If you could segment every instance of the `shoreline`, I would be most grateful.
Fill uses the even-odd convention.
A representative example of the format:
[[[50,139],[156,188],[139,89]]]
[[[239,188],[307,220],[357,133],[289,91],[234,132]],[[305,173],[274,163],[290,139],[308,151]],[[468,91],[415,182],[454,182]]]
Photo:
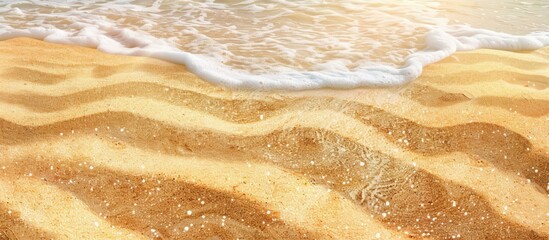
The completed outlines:
[[[343,71],[337,65],[333,66],[328,63],[317,65],[318,69],[313,68],[280,72],[252,74],[235,66],[226,65],[223,61],[212,60],[203,53],[197,54],[184,51],[166,43],[166,39],[157,38],[151,35],[142,35],[138,32],[127,29],[119,29],[110,23],[108,27],[88,26],[82,30],[69,31],[39,27],[22,29],[12,28],[0,32],[0,40],[7,40],[18,37],[28,37],[56,44],[62,44],[95,48],[105,53],[129,56],[149,57],[178,64],[185,65],[187,70],[207,82],[233,89],[252,91],[259,89],[266,91],[301,91],[321,89],[339,89],[343,90],[359,88],[381,88],[402,87],[422,76],[424,68],[461,52],[468,51],[497,50],[515,52],[533,51],[549,48],[549,32],[531,32],[524,35],[516,35],[493,31],[486,29],[478,29],[465,25],[454,25],[443,28],[434,28],[424,33],[422,46],[418,51],[411,53],[401,60],[399,64],[392,63],[376,65],[359,66],[349,69],[345,66]],[[293,66],[278,66],[293,70]],[[250,62],[244,65],[252,66],[257,63]],[[222,53],[216,57],[224,58]],[[322,68],[330,68],[323,72]],[[337,58],[333,61],[342,60]]]
[[[73,232],[84,238],[123,236],[150,238],[222,237],[309,238],[384,239],[474,237],[543,239],[549,235],[549,214],[542,211],[549,208],[549,103],[549,47],[526,53],[483,50],[457,53],[446,59],[426,67],[422,76],[408,85],[392,89],[314,90],[300,92],[231,90],[202,81],[179,65],[149,58],[105,54],[94,49],[56,44],[25,38],[0,41],[0,209],[7,209],[14,214],[0,214],[7,222],[0,226],[0,233],[36,237],[41,235],[59,237]],[[73,208],[76,212],[53,212],[54,207],[41,200],[43,196]]]

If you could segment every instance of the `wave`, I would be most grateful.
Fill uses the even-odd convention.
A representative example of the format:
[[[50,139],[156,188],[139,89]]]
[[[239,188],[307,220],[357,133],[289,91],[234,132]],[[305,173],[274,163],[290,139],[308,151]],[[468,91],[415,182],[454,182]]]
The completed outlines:
[[[35,6],[22,10],[19,5],[7,4],[3,12],[29,20],[24,24],[9,24],[8,19],[0,19],[0,40],[18,37],[29,37],[55,43],[70,44],[96,48],[107,53],[151,57],[185,65],[190,71],[209,82],[229,87],[243,89],[275,89],[296,90],[326,88],[353,88],[375,86],[395,86],[405,84],[419,77],[425,66],[443,59],[458,51],[466,51],[484,48],[512,51],[535,50],[549,45],[549,32],[534,32],[524,35],[516,35],[476,28],[461,24],[445,24],[443,19],[432,9],[417,10],[410,16],[396,4],[376,3],[375,18],[371,23],[378,23],[383,26],[365,28],[372,31],[368,34],[356,29],[358,23],[353,22],[357,16],[351,9],[360,5],[332,4],[325,10],[321,5],[307,6],[282,1],[260,5],[266,1],[246,1],[232,5],[208,4],[188,1],[172,13],[158,8],[164,3],[155,1],[150,8],[138,7],[135,3],[122,8],[114,3],[94,6],[91,13],[81,10],[68,10],[63,13],[43,9],[50,8],[59,10],[60,6]],[[212,12],[203,9],[223,9],[212,13],[225,15],[227,10],[241,14],[248,13],[261,14],[262,24],[246,26],[238,24],[239,19],[226,16],[211,17]],[[72,14],[66,23],[60,23],[56,16],[67,16]],[[278,25],[272,24],[287,18],[297,18]],[[395,25],[399,25],[385,32],[379,29]],[[47,14],[35,13],[33,9],[52,12]],[[113,14],[121,14],[122,20],[114,20]],[[354,38],[366,42],[360,48]],[[160,22],[164,16],[174,22]],[[215,22],[225,17],[228,23]],[[179,17],[183,14],[191,14],[189,18]],[[370,52],[379,47],[383,52]],[[150,30],[156,27],[167,28],[162,30]],[[325,50],[320,50],[320,45],[327,45]],[[317,24],[324,19],[330,23]],[[281,14],[274,14],[273,10],[280,10]],[[172,29],[169,25],[183,25]],[[402,4],[410,8],[419,6]],[[313,31],[324,32],[316,36]],[[263,31],[261,26],[267,26],[268,30]],[[291,37],[292,33],[303,36]],[[192,35],[191,41],[184,39]],[[192,14],[198,10],[198,17]],[[40,17],[50,19],[44,22]],[[235,36],[224,37],[227,33]],[[121,13],[127,10],[134,13]]]

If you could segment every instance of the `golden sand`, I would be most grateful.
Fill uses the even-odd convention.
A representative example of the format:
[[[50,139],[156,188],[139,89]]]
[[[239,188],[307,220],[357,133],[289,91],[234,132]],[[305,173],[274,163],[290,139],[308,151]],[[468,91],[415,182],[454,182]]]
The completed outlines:
[[[406,86],[388,89],[324,90],[301,92],[257,92],[229,90],[200,80],[181,66],[149,58],[108,55],[93,49],[53,44],[31,39],[19,38],[0,42],[0,239],[354,239],[453,239],[548,239],[549,229],[549,48],[523,53],[483,50],[459,53],[439,63],[427,67],[421,78]]]

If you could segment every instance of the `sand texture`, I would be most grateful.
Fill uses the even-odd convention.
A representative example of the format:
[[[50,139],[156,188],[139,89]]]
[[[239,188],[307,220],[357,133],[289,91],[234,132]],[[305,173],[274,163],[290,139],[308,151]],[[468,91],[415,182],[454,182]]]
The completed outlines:
[[[204,82],[179,65],[149,58],[111,55],[88,48],[55,44],[23,38],[0,41],[0,239],[455,239],[549,239],[549,48],[520,53],[489,50],[459,53],[426,68],[421,78],[406,86],[388,89],[324,90],[301,92],[271,92],[230,90]]]

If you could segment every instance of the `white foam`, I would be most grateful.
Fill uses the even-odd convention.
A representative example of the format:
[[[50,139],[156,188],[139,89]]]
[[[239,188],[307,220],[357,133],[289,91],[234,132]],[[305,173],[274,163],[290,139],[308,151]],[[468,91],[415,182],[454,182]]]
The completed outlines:
[[[436,62],[449,56],[455,52],[484,48],[514,51],[538,49],[549,45],[549,32],[536,32],[521,36],[474,28],[462,25],[429,26],[432,30],[425,33],[423,50],[415,51],[406,57],[402,65],[398,66],[381,62],[363,61],[353,61],[344,57],[334,58],[320,62],[316,61],[314,65],[305,70],[285,65],[275,65],[268,69],[265,64],[258,61],[258,67],[264,71],[251,71],[226,64],[233,59],[245,58],[245,56],[236,56],[228,50],[231,46],[203,34],[195,28],[186,28],[187,34],[193,34],[196,42],[192,42],[187,45],[190,49],[194,47],[199,48],[207,42],[213,54],[193,53],[177,47],[178,38],[161,38],[150,34],[146,31],[158,23],[150,20],[141,26],[149,26],[138,29],[127,28],[102,16],[90,15],[76,15],[72,12],[75,16],[72,24],[63,29],[50,25],[36,27],[18,28],[7,25],[0,25],[0,40],[18,37],[29,37],[56,43],[77,45],[95,48],[108,53],[138,56],[148,56],[186,65],[189,70],[205,80],[228,87],[250,89],[289,89],[293,90],[327,88],[351,88],[371,86],[391,86],[404,84],[420,76],[424,66]],[[287,56],[295,56],[299,49],[290,48],[285,45],[296,45],[301,47],[308,42],[304,40],[285,37],[269,39],[265,36],[264,41],[276,42],[274,46]],[[341,49],[327,53],[340,55],[353,54],[354,49],[347,43],[333,40],[333,49]],[[250,8],[252,12],[261,11],[270,6],[260,6],[249,0],[243,3],[245,8]],[[130,8],[142,11],[153,9],[155,14],[161,4],[155,1],[151,8],[132,6]],[[19,8],[8,6],[17,15],[30,14]],[[226,31],[237,34],[239,30],[234,25],[226,27]],[[271,35],[280,29],[271,30],[267,24],[267,30],[262,34]],[[117,7],[116,5],[107,5],[108,10]],[[227,6],[216,4],[215,7],[220,9]],[[277,44],[284,40],[284,44]],[[250,46],[252,54],[254,48]]]

